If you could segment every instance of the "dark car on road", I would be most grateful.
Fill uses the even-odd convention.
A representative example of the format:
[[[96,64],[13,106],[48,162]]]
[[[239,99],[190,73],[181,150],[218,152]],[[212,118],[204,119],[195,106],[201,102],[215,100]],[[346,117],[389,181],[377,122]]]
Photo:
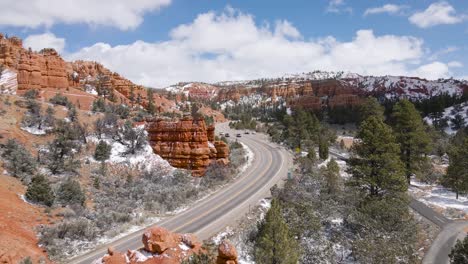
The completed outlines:
[[[240,138],[241,136],[241,134],[237,134],[236,137]]]
[[[229,133],[227,133],[223,136],[227,137],[230,137]]]

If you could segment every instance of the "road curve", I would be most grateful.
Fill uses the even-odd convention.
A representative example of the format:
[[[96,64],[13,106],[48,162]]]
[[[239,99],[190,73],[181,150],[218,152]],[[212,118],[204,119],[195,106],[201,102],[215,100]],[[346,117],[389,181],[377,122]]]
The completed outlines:
[[[467,235],[468,225],[468,221],[461,220],[455,221],[448,219],[425,204],[411,197],[411,200],[409,206],[419,214],[442,229],[440,232],[432,243],[431,246],[424,256],[422,263],[425,264],[449,264],[449,254],[457,239],[461,240]],[[340,154],[330,150],[330,154],[336,158],[347,162],[348,158]]]
[[[272,186],[287,177],[288,168],[292,165],[292,156],[290,152],[268,141],[267,137],[263,134],[249,135],[244,135],[240,138],[235,137],[235,139],[247,145],[254,155],[251,165],[237,178],[231,183],[179,214],[167,218],[155,224],[179,233],[193,233],[201,239],[206,239],[217,233],[227,226],[233,224],[250,210],[250,207],[256,205],[260,199],[269,195],[269,191]],[[108,247],[112,247],[118,251],[124,252],[129,249],[136,249],[142,246],[141,238],[146,227],[108,244],[102,245],[91,251],[68,261],[67,263],[73,263],[88,264],[101,257],[105,254]],[[225,123],[217,126],[217,130],[230,133],[233,137],[240,132],[232,130]]]

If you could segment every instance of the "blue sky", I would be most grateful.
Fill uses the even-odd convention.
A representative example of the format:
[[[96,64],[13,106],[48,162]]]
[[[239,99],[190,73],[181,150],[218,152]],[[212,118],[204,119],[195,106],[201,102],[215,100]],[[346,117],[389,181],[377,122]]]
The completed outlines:
[[[361,74],[384,75],[410,75],[434,79],[442,77],[468,78],[468,1],[461,0],[445,1],[420,0],[416,1],[300,0],[279,1],[265,0],[224,1],[206,0],[81,0],[0,0],[0,32],[25,38],[25,45],[37,50],[47,46],[55,47],[67,59],[87,59],[96,60],[136,82],[146,85],[161,87],[180,81],[213,81],[280,76],[287,73],[327,70],[354,72]]]

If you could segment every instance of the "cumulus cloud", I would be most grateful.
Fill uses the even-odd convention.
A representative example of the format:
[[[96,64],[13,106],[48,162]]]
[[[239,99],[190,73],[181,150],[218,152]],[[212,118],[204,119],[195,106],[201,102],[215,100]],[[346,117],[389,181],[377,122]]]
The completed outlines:
[[[345,0],[329,0],[328,3],[326,10],[326,12],[333,13],[340,13],[344,12],[351,13],[353,12],[353,9],[346,4]]]
[[[43,33],[45,34],[30,35],[24,39],[23,43],[23,47],[30,48],[35,51],[39,51],[45,48],[52,48],[56,50],[57,52],[62,53],[65,46],[65,40],[66,39],[57,37],[52,33]]]
[[[438,25],[447,24],[456,24],[461,22],[467,18],[465,15],[461,15],[457,14],[455,8],[448,3],[444,1],[441,2],[433,3],[424,11],[418,12],[409,17],[409,21],[413,24],[421,28],[427,28]]]
[[[451,76],[451,73],[447,64],[437,61],[431,63],[423,65],[414,70],[413,75],[428,79],[431,79],[446,78]]]
[[[268,77],[276,77],[290,73],[307,72],[315,70],[346,71],[374,75],[402,75],[415,73],[425,77],[437,78],[446,76],[448,66],[442,63],[422,66],[415,71],[426,54],[422,39],[410,36],[382,35],[378,36],[371,30],[358,30],[353,39],[348,41],[340,41],[331,36],[306,41],[297,28],[287,21],[278,21],[272,26],[267,24],[257,25],[252,15],[230,10],[220,13],[210,12],[199,15],[193,22],[176,27],[170,33],[170,40],[153,43],[139,41],[126,45],[112,46],[106,43],[97,43],[67,56],[70,60],[83,59],[100,61],[109,68],[122,74],[136,83],[156,87],[166,86],[182,81],[199,81],[212,82],[228,80],[241,80]]]
[[[458,61],[449,61],[451,62],[447,63],[448,66],[452,68],[459,68],[463,67],[463,63],[462,63]]]
[[[170,4],[172,0],[134,0],[130,1],[126,0],[28,0],[2,0],[0,3],[0,25],[25,27],[34,28],[41,26],[49,27],[57,23],[65,23],[69,24],[84,23],[90,25],[102,25],[115,27],[124,30],[135,29],[143,20],[143,15],[147,12],[155,11]]]
[[[403,10],[407,8],[408,7],[404,5],[386,4],[380,7],[369,8],[365,10],[364,15],[365,16],[375,14],[387,13],[390,14],[397,14],[401,12]]]

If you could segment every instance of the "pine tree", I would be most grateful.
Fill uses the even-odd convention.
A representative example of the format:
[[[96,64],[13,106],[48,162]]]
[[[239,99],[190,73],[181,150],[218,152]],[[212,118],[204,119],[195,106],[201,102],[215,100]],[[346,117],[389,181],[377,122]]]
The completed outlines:
[[[278,200],[273,199],[271,203],[271,207],[268,211],[265,218],[259,227],[259,231],[256,242],[254,255],[256,263],[261,264],[297,264],[299,257],[299,247],[297,242],[292,236],[286,223],[281,213],[281,207]]]
[[[385,109],[377,100],[377,99],[373,97],[370,97],[366,99],[366,100],[360,107],[359,111],[360,117],[360,122],[364,121],[365,120],[371,116],[375,116],[382,119],[383,121],[385,118],[384,113]]]
[[[468,263],[468,236],[464,236],[466,237],[462,240],[464,241],[457,240],[456,244],[455,245],[452,249],[449,255],[451,264],[464,264]]]
[[[31,182],[28,186],[27,191],[25,195],[28,200],[46,205],[47,206],[51,206],[53,203],[55,197],[53,192],[50,186],[50,184],[46,177],[43,175],[35,175],[37,176],[33,177]]]
[[[448,153],[449,155],[449,166],[446,174],[443,180],[443,184],[452,190],[456,193],[456,199],[458,199],[459,194],[468,192],[468,137],[465,136],[462,144],[456,144],[454,141],[451,148]]]
[[[156,113],[156,108],[154,100],[154,94],[153,89],[149,88],[148,87],[147,92],[148,102],[147,109],[149,113],[153,115],[154,114]]]
[[[327,193],[332,195],[336,194],[339,190],[339,171],[340,169],[335,159],[331,159],[331,160],[327,165],[324,175],[325,176]]]
[[[429,153],[430,149],[430,138],[426,131],[421,117],[419,113],[411,102],[407,100],[401,100],[394,106],[393,113],[393,117],[395,120],[394,130],[396,134],[397,141],[400,145],[400,156],[405,166],[405,172],[409,184],[411,175],[417,173],[426,158],[425,155]]]
[[[112,146],[101,140],[96,147],[94,155],[94,158],[98,161],[104,161],[108,159],[109,159],[111,153],[112,147]]]
[[[405,181],[403,165],[399,157],[400,150],[395,138],[390,127],[384,123],[383,119],[373,116],[361,123],[357,136],[361,141],[354,146],[354,155],[350,160],[350,166],[349,171],[353,176],[351,183],[366,191],[370,196],[378,196],[390,192],[402,192],[407,190],[407,185]]]
[[[319,155],[320,159],[324,160],[328,159],[329,153],[329,147],[328,143],[326,139],[320,138],[319,143]]]

